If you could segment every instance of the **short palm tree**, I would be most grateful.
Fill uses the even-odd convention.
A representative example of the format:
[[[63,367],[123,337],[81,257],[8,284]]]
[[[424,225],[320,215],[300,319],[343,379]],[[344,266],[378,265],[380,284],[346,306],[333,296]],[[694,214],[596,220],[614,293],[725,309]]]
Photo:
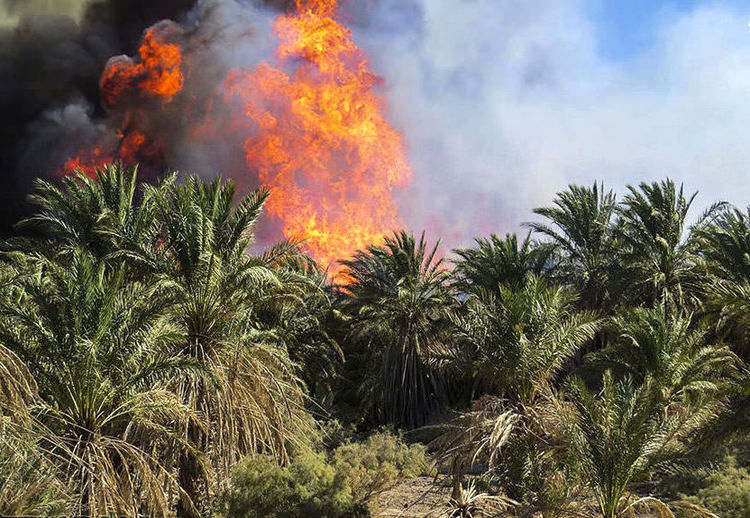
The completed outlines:
[[[534,244],[528,234],[520,243],[516,234],[507,234],[503,240],[493,233],[488,239],[479,238],[475,239],[475,247],[452,250],[460,258],[455,261],[455,274],[457,287],[464,293],[471,293],[481,289],[497,292],[501,285],[521,286],[530,275],[539,275],[543,273],[551,254],[551,248]]]
[[[385,238],[383,246],[371,246],[365,251],[358,252],[351,260],[343,261],[350,283],[346,286],[342,307],[350,318],[348,338],[356,343],[369,356],[363,387],[362,401],[372,409],[380,421],[407,427],[423,425],[431,413],[445,398],[444,388],[433,366],[434,360],[445,348],[445,340],[452,303],[448,286],[449,272],[444,268],[442,259],[437,258],[437,245],[429,248],[423,236],[417,241],[411,234],[400,232]]]
[[[512,500],[498,495],[491,495],[479,491],[473,481],[461,487],[458,495],[449,501],[447,515],[450,518],[477,518],[485,516],[496,516],[497,513],[505,511],[517,503]]]
[[[30,404],[31,428],[39,437],[38,444],[63,472],[64,479],[74,492],[73,513],[84,515],[136,514],[144,510],[156,516],[169,515],[169,493],[179,492],[176,480],[164,467],[164,453],[181,449],[181,442],[173,425],[191,420],[190,412],[169,392],[158,388],[158,383],[177,373],[195,372],[199,367],[195,363],[168,356],[164,352],[175,337],[174,329],[164,323],[165,299],[159,295],[160,285],[125,284],[123,268],[111,270],[85,252],[72,252],[64,264],[40,258],[36,274],[24,276],[0,300],[0,340],[28,366],[38,385],[38,397]]]
[[[739,373],[740,361],[727,345],[711,343],[707,328],[693,325],[693,317],[668,310],[662,305],[655,308],[635,308],[624,310],[611,319],[613,345],[592,355],[592,359],[621,374],[626,374],[639,383],[647,377],[662,390],[665,400],[676,398],[687,401],[720,398],[730,392]]]
[[[569,423],[573,443],[583,467],[584,478],[593,491],[603,518],[614,518],[620,516],[632,516],[641,511],[656,511],[659,516],[674,517],[671,508],[688,508],[694,516],[716,517],[709,512],[693,504],[678,502],[668,505],[653,496],[639,497],[629,491],[632,483],[667,456],[673,461],[686,452],[678,437],[698,421],[684,414],[670,420],[664,416],[665,403],[656,384],[649,377],[637,385],[627,379],[617,382],[610,372],[604,374],[602,390],[598,394],[589,390],[579,378],[570,383],[568,393],[575,408],[574,419]]]
[[[547,281],[537,277],[530,277],[521,287],[501,286],[497,297],[491,293],[483,292],[469,299],[465,305],[465,310],[453,319],[457,337],[471,357],[471,367],[475,385],[484,391],[524,405],[531,405],[539,393],[548,392],[555,376],[581,345],[591,338],[600,324],[594,312],[577,310],[577,295],[570,287],[549,285]]]
[[[445,432],[434,443],[444,461],[449,462],[454,479],[454,497],[458,491],[466,469],[475,462],[487,462],[492,469],[491,473],[499,476],[510,497],[528,504],[543,507],[555,506],[549,497],[557,490],[546,483],[552,478],[546,476],[560,468],[545,451],[557,444],[556,422],[550,418],[557,409],[555,381],[563,366],[597,330],[599,322],[594,313],[577,310],[575,293],[568,287],[551,286],[541,279],[531,276],[522,287],[502,286],[498,297],[486,292],[467,300],[464,311],[453,319],[459,346],[471,359],[463,362],[471,367],[475,388],[486,395],[473,403],[471,411],[462,413],[445,427]]]
[[[570,185],[567,190],[557,194],[552,207],[538,208],[533,211],[547,221],[528,224],[533,231],[547,237],[556,254],[557,261],[553,272],[561,280],[578,288],[581,295],[581,303],[585,308],[601,310],[603,306],[611,303],[613,285],[611,281],[615,244],[613,228],[616,205],[616,198],[612,190],[606,191],[603,185],[595,182],[592,187]]]
[[[634,303],[652,305],[658,301],[685,307],[695,307],[699,302],[701,275],[693,237],[688,228],[688,214],[697,193],[685,196],[682,185],[678,188],[672,180],[667,179],[661,182],[641,183],[638,187],[628,186],[629,191],[618,208],[619,218],[617,228],[618,249],[617,258],[626,273],[622,278],[632,293],[631,299]],[[707,224],[724,207],[725,203],[715,203],[698,219],[697,226]]]

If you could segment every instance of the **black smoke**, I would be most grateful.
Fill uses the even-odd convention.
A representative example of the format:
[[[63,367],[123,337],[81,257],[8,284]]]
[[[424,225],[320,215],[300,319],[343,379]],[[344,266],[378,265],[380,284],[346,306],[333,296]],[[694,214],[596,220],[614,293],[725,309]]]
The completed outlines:
[[[97,137],[96,133],[101,129],[95,121],[105,119],[99,100],[99,77],[108,59],[115,55],[132,53],[146,28],[162,19],[183,20],[197,0],[111,0],[90,2],[78,22],[68,15],[28,13],[24,8],[26,0],[0,0],[6,12],[17,12],[21,18],[15,25],[0,28],[0,233],[7,235],[16,221],[28,213],[27,199],[34,177],[48,177],[50,164],[59,163],[66,142],[84,142]]]

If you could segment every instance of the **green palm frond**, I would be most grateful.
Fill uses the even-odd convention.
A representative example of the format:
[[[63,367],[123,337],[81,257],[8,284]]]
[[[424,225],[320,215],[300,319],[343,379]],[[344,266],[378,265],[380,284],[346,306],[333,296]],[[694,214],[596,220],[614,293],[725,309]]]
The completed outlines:
[[[529,405],[538,393],[547,391],[550,383],[559,370],[596,331],[601,323],[594,313],[576,309],[576,294],[569,287],[551,286],[541,278],[530,277],[522,287],[505,286],[500,288],[500,297],[486,291],[468,300],[462,313],[452,317],[458,340],[470,356],[475,385],[489,391],[497,391],[506,397]]]
[[[535,232],[549,239],[557,260],[552,273],[563,281],[577,287],[581,291],[582,302],[589,308],[597,308],[610,302],[610,298],[616,294],[612,293],[613,258],[615,247],[613,227],[616,209],[616,198],[611,190],[607,191],[603,184],[595,183],[590,187],[570,185],[567,190],[557,194],[552,207],[534,209],[534,213],[546,219],[545,223],[529,223],[528,226]]]
[[[688,215],[697,193],[685,196],[682,185],[678,188],[672,180],[667,179],[661,182],[641,183],[638,187],[628,186],[629,191],[618,208],[619,218],[616,233],[619,243],[618,258],[625,270],[623,280],[633,287],[634,302],[648,305],[658,302],[672,303],[684,307],[694,307],[699,303],[700,279],[699,259],[695,253],[694,241],[697,235],[688,231]],[[716,216],[727,205],[721,202],[713,205],[701,216],[695,226],[699,227]]]
[[[709,343],[708,329],[693,325],[693,317],[669,311],[665,306],[661,305],[651,309],[637,308],[623,311],[610,321],[615,342],[613,346],[591,355],[591,359],[641,381],[650,376],[661,388],[666,399],[676,397],[687,402],[693,399],[720,399],[735,388],[740,364],[739,358],[726,345]]]
[[[452,303],[448,287],[449,272],[443,267],[443,260],[437,257],[437,244],[429,249],[423,235],[418,241],[404,231],[385,238],[383,246],[371,246],[365,251],[358,252],[353,259],[343,262],[350,283],[344,287],[346,294],[342,303],[344,309],[352,318],[348,338],[369,356],[361,398],[382,421],[410,427],[423,424],[431,412],[445,401],[446,396],[442,382],[433,367],[433,360],[444,347],[443,338],[448,330],[447,319]]]
[[[493,234],[488,239],[476,238],[474,248],[456,249],[452,251],[460,257],[455,263],[454,275],[457,279],[457,287],[465,293],[473,293],[480,289],[497,291],[499,286],[504,285],[521,286],[530,275],[542,275],[551,256],[552,248],[545,246],[541,246],[532,242],[529,234],[519,243],[518,237],[514,234],[509,234],[503,239]]]

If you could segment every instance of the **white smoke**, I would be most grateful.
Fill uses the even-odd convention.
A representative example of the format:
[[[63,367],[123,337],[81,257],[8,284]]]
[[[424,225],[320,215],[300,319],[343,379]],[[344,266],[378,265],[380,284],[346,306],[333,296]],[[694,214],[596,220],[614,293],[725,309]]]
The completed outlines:
[[[415,171],[413,189],[400,201],[407,223],[414,229],[428,228],[444,235],[449,246],[467,243],[474,235],[519,230],[520,223],[532,219],[531,208],[550,204],[553,195],[571,183],[589,184],[598,179],[622,193],[624,185],[669,177],[699,191],[698,206],[721,198],[742,206],[750,203],[750,150],[747,133],[750,116],[750,11],[714,3],[685,12],[665,11],[659,18],[654,44],[638,56],[617,62],[602,56],[598,49],[597,33],[583,2],[544,0],[383,0],[351,4],[349,14],[354,20],[356,39],[371,57],[375,71],[384,77],[390,119],[406,134]]]

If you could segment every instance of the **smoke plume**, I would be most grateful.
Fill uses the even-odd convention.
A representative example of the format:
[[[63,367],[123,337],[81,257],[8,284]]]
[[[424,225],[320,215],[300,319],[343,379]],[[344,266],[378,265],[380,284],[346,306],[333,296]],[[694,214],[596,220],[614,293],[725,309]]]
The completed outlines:
[[[701,192],[700,200],[726,199],[743,205],[750,197],[747,177],[750,149],[744,142],[745,125],[750,115],[750,37],[748,8],[710,2],[687,11],[662,10],[653,26],[653,45],[628,59],[613,59],[601,52],[601,36],[590,12],[591,1],[519,0],[362,0],[343,2],[338,17],[352,29],[354,41],[369,55],[372,70],[383,79],[373,90],[384,99],[384,116],[404,136],[414,177],[410,186],[396,192],[401,221],[410,228],[442,236],[449,247],[467,243],[475,235],[518,230],[532,208],[546,203],[569,183],[590,183],[598,179],[619,190],[627,183],[670,176]],[[55,177],[68,160],[83,166],[108,158],[138,160],[148,176],[168,168],[234,177],[244,190],[259,185],[258,172],[245,162],[247,130],[236,127],[238,105],[227,101],[226,76],[231,69],[250,70],[273,59],[278,40],[272,29],[275,16],[291,7],[287,0],[259,2],[237,0],[125,1],[68,2],[64,13],[48,11],[42,1],[29,4],[5,0],[0,40],[0,172],[3,176],[2,220],[5,232],[24,210],[22,201],[34,176]],[[160,64],[149,69],[144,32],[150,26],[155,46],[178,46],[181,63],[175,68]],[[183,82],[177,95],[164,85],[149,90],[145,85],[172,78]],[[119,92],[100,77],[106,69],[118,72]],[[262,233],[270,239],[279,236],[279,229],[269,222]]]

